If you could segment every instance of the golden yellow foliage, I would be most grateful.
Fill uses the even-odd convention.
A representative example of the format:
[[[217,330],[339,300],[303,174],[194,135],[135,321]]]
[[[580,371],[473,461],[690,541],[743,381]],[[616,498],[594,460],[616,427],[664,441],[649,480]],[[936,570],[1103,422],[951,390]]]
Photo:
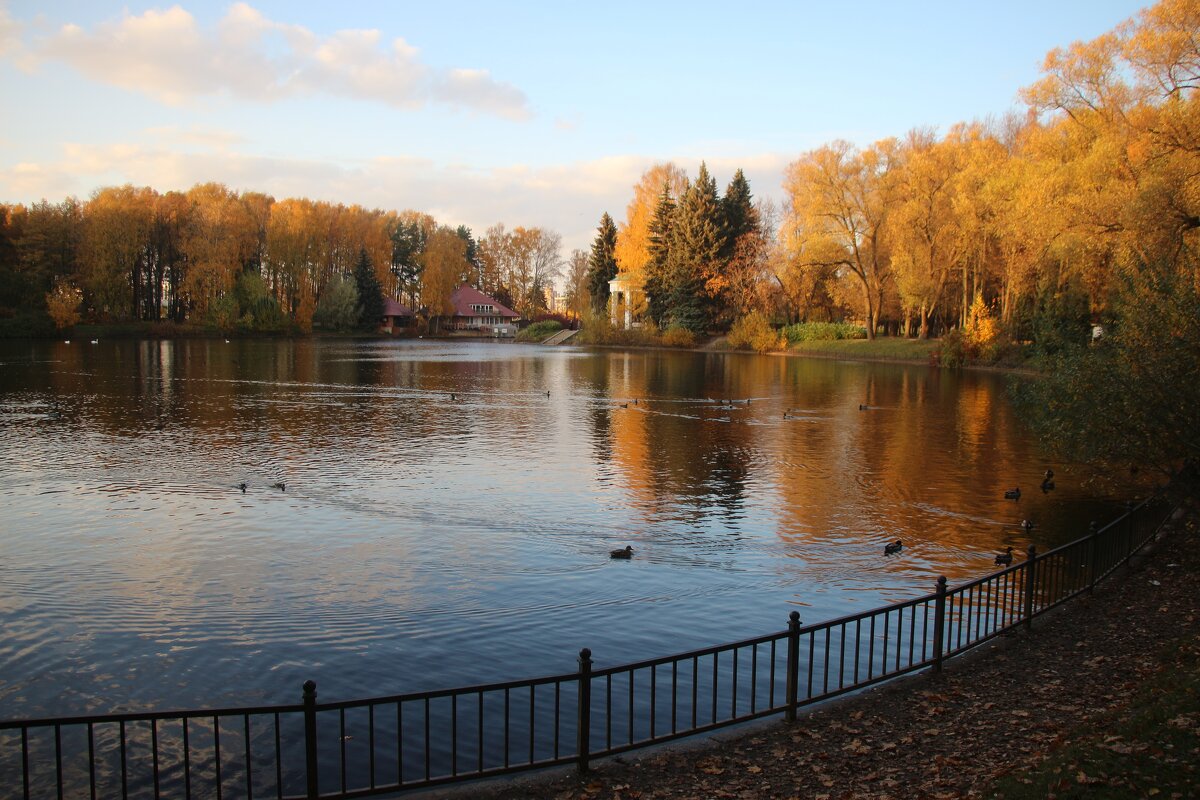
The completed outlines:
[[[57,329],[62,330],[73,326],[81,320],[80,310],[82,295],[81,291],[67,282],[61,281],[56,284],[53,290],[45,295],[47,310]]]

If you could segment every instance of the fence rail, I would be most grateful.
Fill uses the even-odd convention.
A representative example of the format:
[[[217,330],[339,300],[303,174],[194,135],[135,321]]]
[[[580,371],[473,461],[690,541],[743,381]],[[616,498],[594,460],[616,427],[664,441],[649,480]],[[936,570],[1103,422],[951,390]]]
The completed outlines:
[[[1031,546],[1024,561],[950,589],[941,577],[933,594],[828,621],[804,626],[794,610],[784,631],[654,659],[594,670],[590,650],[580,651],[577,671],[549,677],[338,702],[318,702],[316,685],[306,681],[300,704],[0,721],[0,785],[22,798],[277,798],[355,798],[570,763],[586,770],[590,760],[775,714],[794,721],[798,708],[919,669],[941,670],[943,661],[1017,626],[1092,588],[1119,567],[1154,536],[1168,506],[1151,497],[1100,528],[1093,522],[1088,535],[1040,555]]]

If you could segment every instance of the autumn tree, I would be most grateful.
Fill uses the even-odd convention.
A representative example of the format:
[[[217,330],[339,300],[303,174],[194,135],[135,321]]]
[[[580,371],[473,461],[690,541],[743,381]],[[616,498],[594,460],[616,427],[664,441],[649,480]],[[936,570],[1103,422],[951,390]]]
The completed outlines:
[[[887,213],[891,205],[888,177],[896,150],[895,140],[884,140],[861,151],[846,141],[838,141],[811,151],[787,168],[784,186],[791,204],[785,226],[796,257],[803,266],[831,268],[835,275],[846,274],[857,284],[869,338],[873,338],[879,323],[884,293],[891,280],[891,267],[886,238]]]
[[[452,229],[441,225],[428,235],[424,250],[421,255],[423,282],[421,298],[434,330],[440,327],[441,318],[454,312],[451,297],[460,284],[461,276],[469,269],[466,257],[466,242]]]
[[[566,270],[566,286],[565,291],[569,313],[576,319],[580,319],[591,304],[590,292],[588,287],[589,253],[580,249],[574,249],[567,261]]]
[[[662,162],[654,165],[645,171],[633,189],[633,197],[627,207],[625,219],[619,226],[614,251],[619,273],[629,274],[634,282],[639,283],[645,281],[645,269],[650,257],[651,225],[660,195],[665,188],[672,197],[679,197],[687,186],[687,174],[672,162]]]

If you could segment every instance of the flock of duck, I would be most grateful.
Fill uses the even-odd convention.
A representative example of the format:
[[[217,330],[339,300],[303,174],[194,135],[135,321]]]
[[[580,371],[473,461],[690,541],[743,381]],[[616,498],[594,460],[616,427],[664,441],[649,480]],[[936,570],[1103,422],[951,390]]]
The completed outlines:
[[[1007,546],[1004,552],[995,556],[995,565],[1004,566],[1010,566],[1013,562],[1013,546]],[[901,553],[904,546],[901,539],[897,539],[884,545],[883,551],[885,556],[897,555]],[[1053,469],[1046,469],[1041,486],[1043,493],[1047,493],[1055,488]],[[633,555],[633,548],[627,545],[625,548],[610,550],[610,559],[631,559]],[[1020,500],[1021,492],[1019,487],[1004,491],[1004,499]],[[1020,525],[1028,535],[1035,527],[1035,523],[1028,519],[1023,519]],[[866,409],[863,405],[859,409]]]

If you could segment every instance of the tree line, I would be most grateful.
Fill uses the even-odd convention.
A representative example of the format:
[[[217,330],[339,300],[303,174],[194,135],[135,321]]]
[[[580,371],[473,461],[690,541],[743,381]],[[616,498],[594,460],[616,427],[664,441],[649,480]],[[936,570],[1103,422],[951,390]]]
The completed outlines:
[[[350,315],[367,327],[377,324],[384,297],[391,297],[432,318],[451,312],[450,295],[463,282],[479,288],[528,317],[546,310],[546,287],[562,271],[561,236],[544,228],[492,226],[479,241],[466,226],[449,227],[425,213],[385,211],[299,198],[276,199],[258,192],[236,192],[219,183],[205,183],[179,193],[129,185],[98,189],[86,202],[70,197],[59,203],[0,204],[0,312],[11,316],[23,309],[43,309],[62,320],[192,322],[226,328],[237,325],[258,330],[311,330],[314,324],[346,328]]]
[[[1022,91],[1026,108],[997,120],[958,124],[943,135],[922,128],[863,147],[839,140],[807,152],[786,167],[783,208],[753,201],[740,170],[720,198],[704,164],[693,182],[675,164],[658,164],[643,175],[619,227],[605,213],[589,259],[589,293],[598,308],[607,301],[607,281],[618,272],[630,274],[646,288],[641,317],[660,326],[679,325],[696,331],[726,328],[732,319],[758,311],[777,322],[860,320],[870,337],[881,331],[924,338],[987,319],[1014,340],[1045,340],[1082,334],[1111,314],[1121,274],[1153,263],[1194,276],[1196,233],[1200,219],[1200,6],[1195,0],[1163,0],[1107,34],[1048,54],[1040,81]]]

